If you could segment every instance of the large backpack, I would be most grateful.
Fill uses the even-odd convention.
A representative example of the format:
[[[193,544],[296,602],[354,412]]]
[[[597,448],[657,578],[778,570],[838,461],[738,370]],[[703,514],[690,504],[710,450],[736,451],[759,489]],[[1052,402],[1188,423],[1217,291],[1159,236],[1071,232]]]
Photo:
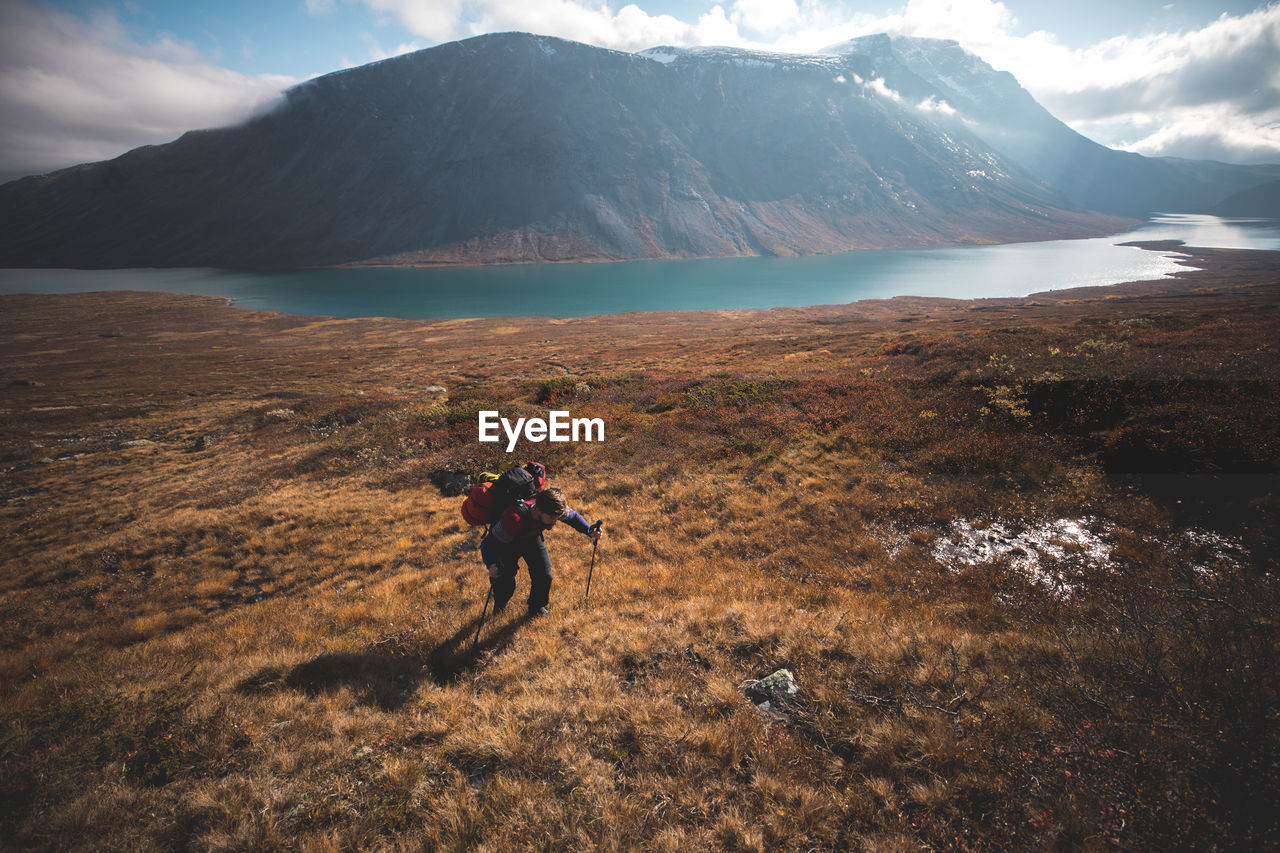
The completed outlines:
[[[499,519],[505,511],[518,502],[532,499],[546,484],[546,468],[539,463],[531,462],[519,467],[513,467],[499,476],[482,475],[482,481],[476,484],[462,504],[461,511],[464,521],[471,526],[491,525]]]

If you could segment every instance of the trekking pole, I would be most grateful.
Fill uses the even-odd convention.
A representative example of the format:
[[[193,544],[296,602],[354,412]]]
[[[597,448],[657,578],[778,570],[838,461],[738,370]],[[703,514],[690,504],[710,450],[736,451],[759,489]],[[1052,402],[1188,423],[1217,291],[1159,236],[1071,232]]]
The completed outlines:
[[[490,585],[478,624],[476,633],[473,642],[473,648],[478,642],[479,638],[484,622],[485,615],[492,597],[492,585]]]
[[[473,640],[473,647],[477,644],[483,625],[486,612],[491,599],[493,590],[491,581],[488,585],[487,595],[477,627],[477,631]],[[492,524],[486,526],[482,540],[487,537],[491,529]]]
[[[584,596],[583,604],[585,606],[588,600],[598,545],[598,538],[593,541],[593,550],[588,579]],[[602,529],[603,524],[602,520],[599,520],[589,528],[589,532]]]

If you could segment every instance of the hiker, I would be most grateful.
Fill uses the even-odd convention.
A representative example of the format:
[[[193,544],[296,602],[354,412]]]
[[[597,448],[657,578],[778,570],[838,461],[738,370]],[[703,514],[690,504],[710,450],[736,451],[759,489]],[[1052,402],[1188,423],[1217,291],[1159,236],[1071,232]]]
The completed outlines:
[[[489,572],[494,604],[494,614],[501,612],[515,592],[515,578],[519,560],[523,557],[530,576],[531,586],[527,602],[529,616],[546,615],[552,578],[551,564],[543,534],[560,520],[597,541],[601,535],[599,526],[593,527],[577,512],[567,507],[563,494],[557,487],[540,490],[533,499],[515,503],[494,524],[480,546],[482,558]]]

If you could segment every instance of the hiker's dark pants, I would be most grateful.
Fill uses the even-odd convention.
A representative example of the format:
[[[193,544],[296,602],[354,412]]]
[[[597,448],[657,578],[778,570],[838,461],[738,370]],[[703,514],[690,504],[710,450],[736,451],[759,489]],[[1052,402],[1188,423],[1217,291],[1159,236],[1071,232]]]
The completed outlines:
[[[495,609],[501,609],[511,598],[515,591],[519,559],[523,559],[530,575],[531,585],[528,601],[529,611],[535,611],[548,604],[553,577],[549,556],[544,539],[540,535],[530,539],[516,542],[502,549],[499,556],[501,569],[498,577],[489,579],[493,592]]]

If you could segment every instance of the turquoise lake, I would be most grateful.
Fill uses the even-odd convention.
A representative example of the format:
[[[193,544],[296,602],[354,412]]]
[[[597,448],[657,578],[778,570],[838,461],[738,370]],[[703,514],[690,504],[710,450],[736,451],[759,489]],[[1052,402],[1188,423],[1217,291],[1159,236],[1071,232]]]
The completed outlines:
[[[1116,245],[1133,240],[1182,240],[1186,245],[1222,248],[1280,249],[1280,222],[1191,215],[1159,215],[1123,234],[1091,239],[930,249],[877,250],[801,258],[747,258],[571,264],[533,264],[419,269],[323,269],[259,272],[200,269],[86,270],[0,270],[0,294],[78,292],[127,289],[204,294],[225,297],[241,308],[340,317],[380,316],[413,319],[501,316],[569,317],[644,311],[797,307],[905,295],[973,298],[1028,295],[1033,292],[1161,278],[1183,269],[1175,255]]]

